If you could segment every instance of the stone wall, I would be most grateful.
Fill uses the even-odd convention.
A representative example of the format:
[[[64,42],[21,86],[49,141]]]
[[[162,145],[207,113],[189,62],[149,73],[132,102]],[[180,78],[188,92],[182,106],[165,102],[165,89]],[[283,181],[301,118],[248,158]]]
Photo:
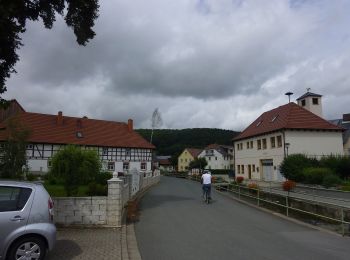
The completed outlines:
[[[114,173],[112,179],[108,180],[108,196],[90,197],[67,197],[53,198],[54,204],[54,220],[57,225],[98,225],[113,226],[117,227],[122,225],[122,219],[126,208],[125,207],[132,195],[132,175],[127,175],[123,177],[118,177],[118,173]],[[140,187],[138,190],[141,191],[159,182],[160,176],[157,172],[145,175],[141,174],[139,183]]]

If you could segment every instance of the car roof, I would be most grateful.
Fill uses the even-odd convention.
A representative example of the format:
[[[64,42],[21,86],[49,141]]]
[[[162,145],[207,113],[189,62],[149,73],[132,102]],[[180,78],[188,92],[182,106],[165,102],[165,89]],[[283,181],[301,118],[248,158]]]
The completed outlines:
[[[0,180],[0,185],[4,186],[8,186],[23,187],[32,188],[40,186],[42,186],[42,184],[38,182],[19,181],[7,180]]]

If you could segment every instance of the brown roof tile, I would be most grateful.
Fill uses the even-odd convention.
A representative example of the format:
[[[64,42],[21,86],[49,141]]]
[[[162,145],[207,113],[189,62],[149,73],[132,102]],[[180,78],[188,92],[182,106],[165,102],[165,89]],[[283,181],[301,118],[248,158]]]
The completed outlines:
[[[147,148],[154,149],[155,147],[133,130],[129,131],[127,123],[124,123],[109,121],[63,116],[62,124],[58,123],[58,115],[51,115],[35,113],[24,112],[17,115],[20,121],[31,130],[31,135],[28,141],[34,143],[70,144],[80,145],[99,146],[114,147]],[[8,132],[4,131],[0,131],[0,140],[5,140]],[[77,138],[77,132],[82,133],[82,138]],[[4,128],[6,121],[0,124],[0,128]]]
[[[250,137],[256,136],[275,131],[283,129],[299,129],[322,130],[329,130],[342,131],[343,129],[339,127],[334,125],[320,117],[305,109],[292,102],[285,105],[276,108],[269,111],[265,112],[260,116],[233,140],[238,140]]]

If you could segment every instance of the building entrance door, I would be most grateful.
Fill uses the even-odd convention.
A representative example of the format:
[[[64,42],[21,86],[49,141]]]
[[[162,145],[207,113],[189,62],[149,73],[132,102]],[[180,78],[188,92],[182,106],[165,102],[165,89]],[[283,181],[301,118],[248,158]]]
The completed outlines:
[[[261,160],[262,166],[263,173],[262,171],[263,176],[263,180],[268,181],[272,181],[273,179],[273,160]]]

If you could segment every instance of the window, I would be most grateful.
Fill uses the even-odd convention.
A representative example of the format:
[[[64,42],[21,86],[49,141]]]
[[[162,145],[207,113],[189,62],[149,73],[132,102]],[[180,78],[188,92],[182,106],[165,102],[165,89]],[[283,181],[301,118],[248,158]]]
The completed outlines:
[[[257,128],[262,122],[263,121],[259,121],[256,125]]]
[[[252,171],[255,172],[255,164],[253,164],[252,167]]]
[[[301,101],[302,106],[305,106],[306,104],[306,103],[305,99]]]
[[[255,142],[251,141],[250,142],[250,148],[253,149],[253,143]]]
[[[33,145],[32,144],[28,144],[27,146],[26,144],[26,149],[32,149],[33,147]]]
[[[257,149],[260,150],[261,148],[261,140],[257,140]]]
[[[247,142],[246,145],[247,149],[250,149],[250,142]]]
[[[52,167],[52,162],[50,158],[49,160],[48,158],[47,163],[48,168]]]
[[[123,162],[123,170],[127,171],[128,169],[129,171],[129,162]]]
[[[275,148],[275,137],[271,137],[270,140],[271,144],[271,148]]]
[[[244,165],[241,165],[241,173],[244,174]]]
[[[114,171],[115,169],[115,163],[113,162],[108,162],[108,170],[110,171]]]
[[[78,131],[80,132],[76,132],[76,137],[79,138],[83,138],[83,136],[82,132]]]
[[[312,102],[314,105],[318,105],[319,104],[318,99],[319,98],[312,98]]]
[[[145,162],[141,162],[141,170],[145,171],[146,169],[147,171],[147,163]]]
[[[180,159],[181,163],[183,162],[183,159]]]
[[[240,174],[240,165],[237,165],[237,173]]]
[[[102,153],[102,155],[107,155],[108,153],[108,148],[103,148]]]
[[[263,140],[262,138],[263,149],[267,149],[267,143],[265,137]]]
[[[13,211],[19,211],[23,209],[31,194],[32,190],[29,188],[10,187],[6,186],[0,186],[0,212]]]
[[[131,154],[131,149],[130,148],[126,148],[125,153],[126,156],[130,156]]]
[[[277,136],[277,147],[282,147],[282,136]]]
[[[237,150],[240,150],[240,147],[238,143],[237,146]]]
[[[273,122],[277,119],[278,115],[277,115],[273,117],[271,121],[272,122]]]
[[[217,160],[217,157],[215,157],[215,160]]]

